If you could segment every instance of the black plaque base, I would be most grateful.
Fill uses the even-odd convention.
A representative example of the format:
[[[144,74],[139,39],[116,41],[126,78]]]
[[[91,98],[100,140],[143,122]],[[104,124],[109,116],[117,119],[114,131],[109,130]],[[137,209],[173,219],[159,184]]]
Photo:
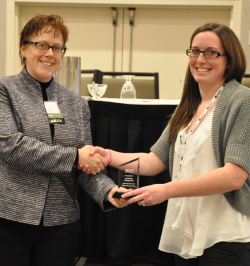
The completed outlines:
[[[121,198],[122,195],[126,193],[124,192],[115,192],[112,197],[113,198]],[[127,197],[126,199],[129,199],[135,196],[129,196],[131,197]]]
[[[121,198],[121,196],[126,192],[115,192],[112,197],[115,198]]]

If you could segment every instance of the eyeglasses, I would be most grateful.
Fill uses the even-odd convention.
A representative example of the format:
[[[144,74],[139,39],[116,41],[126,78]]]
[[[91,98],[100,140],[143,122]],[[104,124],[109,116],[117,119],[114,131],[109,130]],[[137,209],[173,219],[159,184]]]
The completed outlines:
[[[38,50],[45,53],[51,48],[54,53],[54,54],[61,55],[65,54],[67,48],[66,48],[62,46],[51,46],[47,44],[40,42],[25,41],[24,44],[35,44]]]
[[[187,55],[191,57],[199,57],[200,53],[203,53],[204,57],[208,59],[212,59],[217,58],[220,56],[226,56],[226,53],[220,53],[216,51],[212,50],[201,51],[197,49],[187,49],[186,52]]]

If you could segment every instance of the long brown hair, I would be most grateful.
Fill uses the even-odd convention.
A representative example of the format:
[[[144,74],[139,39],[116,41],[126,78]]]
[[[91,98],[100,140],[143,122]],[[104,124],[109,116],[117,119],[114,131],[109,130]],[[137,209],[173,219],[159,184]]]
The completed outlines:
[[[220,38],[226,54],[229,68],[225,70],[224,76],[225,78],[225,83],[232,79],[236,79],[240,84],[246,69],[246,60],[244,52],[240,43],[237,37],[233,31],[225,25],[216,23],[208,23],[201,26],[195,30],[191,37],[190,42],[190,49],[194,38],[198,33],[206,31],[210,31],[216,33]],[[201,97],[198,84],[193,77],[191,73],[189,65],[188,65],[185,78],[183,92],[180,103],[177,109],[169,123],[169,135],[168,142],[171,143],[175,135],[181,128],[187,126],[191,120],[195,113],[201,101]]]
[[[54,31],[54,33],[55,37],[60,36],[62,36],[63,41],[63,45],[66,49],[66,43],[68,40],[69,31],[67,26],[64,23],[64,21],[62,17],[58,15],[40,15],[38,14],[30,19],[26,24],[22,30],[20,36],[19,49],[23,45],[24,45],[25,41],[28,41],[30,37],[37,36],[40,34],[44,33],[48,33],[52,31]],[[21,61],[21,65],[25,66],[26,64],[26,58],[22,57],[20,49],[19,53]]]

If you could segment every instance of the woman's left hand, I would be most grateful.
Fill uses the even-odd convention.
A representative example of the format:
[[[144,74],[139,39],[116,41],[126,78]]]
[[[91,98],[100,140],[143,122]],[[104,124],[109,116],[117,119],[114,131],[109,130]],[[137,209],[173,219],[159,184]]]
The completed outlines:
[[[115,192],[127,192],[130,190],[120,187],[119,189],[118,186],[115,187],[113,187],[110,191],[108,195],[108,199],[112,205],[113,203],[113,205],[118,208],[122,208],[128,205],[127,203],[127,199],[119,198],[121,199],[117,198],[114,198],[112,197]]]
[[[132,198],[127,200],[126,204],[131,204],[137,202],[138,202],[138,205],[143,206],[150,206],[158,204],[168,199],[167,194],[166,184],[155,184],[153,185],[147,186],[137,189],[131,191],[122,195],[122,198],[126,199],[127,197],[131,197],[132,195]]]

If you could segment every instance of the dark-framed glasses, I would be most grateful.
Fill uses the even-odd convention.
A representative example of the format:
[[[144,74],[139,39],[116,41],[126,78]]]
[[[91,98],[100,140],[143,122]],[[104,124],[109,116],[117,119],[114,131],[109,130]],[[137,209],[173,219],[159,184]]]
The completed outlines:
[[[47,44],[40,42],[25,41],[24,44],[35,44],[38,50],[45,53],[51,48],[54,53],[54,54],[61,55],[65,54],[67,48],[66,48],[62,46],[51,46]]]
[[[187,56],[194,57],[199,57],[200,53],[203,53],[204,57],[209,59],[218,58],[220,56],[226,56],[226,53],[220,53],[214,50],[211,50],[201,51],[197,49],[187,49],[186,52]]]

